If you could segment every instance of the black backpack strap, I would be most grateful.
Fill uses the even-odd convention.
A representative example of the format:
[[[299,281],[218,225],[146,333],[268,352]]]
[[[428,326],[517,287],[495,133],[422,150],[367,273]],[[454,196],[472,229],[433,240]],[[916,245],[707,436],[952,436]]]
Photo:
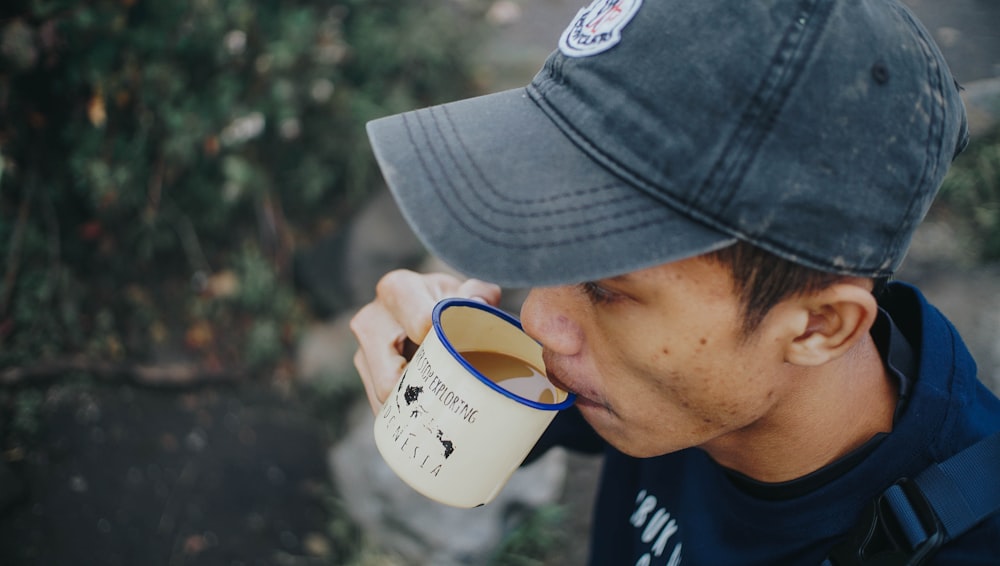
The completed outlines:
[[[941,463],[932,465],[912,480],[899,480],[868,505],[861,520],[845,540],[838,544],[821,566],[914,566],[925,563],[941,545],[952,540],[1000,510],[1000,432],[983,439]]]

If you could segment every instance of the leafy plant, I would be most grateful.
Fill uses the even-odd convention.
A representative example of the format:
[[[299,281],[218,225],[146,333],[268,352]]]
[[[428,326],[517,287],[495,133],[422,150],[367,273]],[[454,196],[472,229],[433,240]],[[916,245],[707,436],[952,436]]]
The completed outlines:
[[[942,187],[941,201],[948,210],[962,221],[954,223],[964,230],[971,245],[975,247],[979,256],[985,260],[1000,260],[1000,131],[992,136],[976,141],[962,154],[957,158]]]
[[[0,9],[0,289],[0,368],[74,356],[121,362],[182,354],[207,367],[277,367],[306,313],[289,277],[291,258],[297,248],[339,228],[379,182],[363,131],[365,121],[380,115],[469,94],[472,86],[466,57],[475,31],[455,5],[427,0],[400,3],[374,0],[195,0],[175,3],[131,0],[9,0]]]
[[[548,563],[550,559],[558,555],[560,546],[565,544],[568,534],[564,529],[565,509],[558,505],[548,505],[526,511],[526,515],[516,519],[514,528],[506,535],[490,561],[491,566],[541,566]]]

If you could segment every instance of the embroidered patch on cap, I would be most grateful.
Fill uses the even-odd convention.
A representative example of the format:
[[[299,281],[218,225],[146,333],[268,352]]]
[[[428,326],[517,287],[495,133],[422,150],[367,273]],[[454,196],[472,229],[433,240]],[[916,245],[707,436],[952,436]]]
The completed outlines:
[[[564,55],[572,57],[590,56],[607,50],[616,45],[621,39],[621,32],[637,12],[642,4],[642,0],[593,0],[589,6],[580,10],[560,38],[559,49]]]

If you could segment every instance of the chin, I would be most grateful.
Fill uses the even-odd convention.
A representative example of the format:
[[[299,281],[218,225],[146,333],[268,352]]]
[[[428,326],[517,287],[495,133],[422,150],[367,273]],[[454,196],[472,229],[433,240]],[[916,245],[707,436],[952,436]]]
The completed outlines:
[[[630,430],[606,408],[601,405],[594,408],[581,408],[581,414],[599,436],[618,451],[626,455],[637,458],[645,458],[658,456],[669,452],[669,450],[658,449],[641,442],[634,430]]]
[[[651,458],[661,456],[684,449],[685,447],[670,448],[658,447],[649,447],[637,446],[625,443],[622,445],[615,443],[610,443],[614,448],[625,455],[635,458]]]
[[[663,442],[664,435],[651,434],[658,442],[651,443],[647,441],[651,435],[640,432],[637,427],[629,426],[618,419],[606,409],[595,413],[585,410],[580,411],[584,418],[599,436],[618,451],[628,456],[636,458],[649,458],[656,457],[693,447],[693,443],[675,442]]]

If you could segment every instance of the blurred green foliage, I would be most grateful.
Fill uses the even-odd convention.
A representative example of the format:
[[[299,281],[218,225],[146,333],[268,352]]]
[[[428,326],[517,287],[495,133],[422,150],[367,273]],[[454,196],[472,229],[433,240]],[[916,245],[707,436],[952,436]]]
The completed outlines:
[[[1000,131],[972,142],[967,150],[956,159],[942,187],[941,202],[958,219],[954,223],[965,235],[979,258],[988,261],[1000,260]]]
[[[534,509],[526,510],[526,516],[520,518],[515,522],[515,526],[504,538],[489,561],[490,566],[542,566],[559,560],[561,550],[575,534],[569,533],[565,530],[566,518],[566,509],[560,505],[550,504]]]
[[[0,369],[74,355],[116,361],[143,359],[174,348],[210,367],[274,367],[295,337],[304,309],[291,284],[290,263],[295,249],[339,228],[378,182],[362,125],[373,117],[471,94],[470,43],[476,35],[475,20],[455,4],[430,0],[186,0],[172,3],[143,0],[6,0],[0,10],[0,294]]]

